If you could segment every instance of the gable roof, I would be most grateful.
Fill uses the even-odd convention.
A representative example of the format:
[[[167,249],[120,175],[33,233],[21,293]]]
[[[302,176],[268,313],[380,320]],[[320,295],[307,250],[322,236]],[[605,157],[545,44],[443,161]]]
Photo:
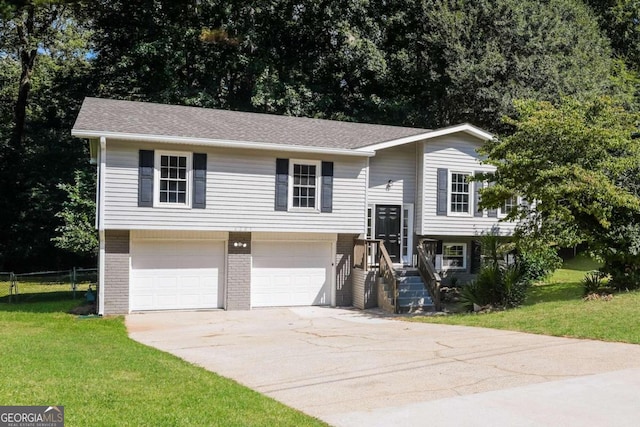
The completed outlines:
[[[492,136],[483,130],[467,124],[432,131],[428,129],[369,124],[235,111],[131,101],[127,101],[87,97],[84,101],[71,133],[79,138],[91,138],[106,137],[127,140],[136,140],[263,149],[285,149],[291,151],[329,152],[348,155],[371,156],[377,150],[461,131],[470,133],[481,139],[488,139]]]
[[[357,148],[360,151],[375,151],[422,140],[427,140],[456,133],[465,133],[484,141],[489,140],[494,138],[494,135],[480,128],[467,123],[460,124],[428,131],[422,134],[409,136],[395,140],[378,143],[374,143],[369,145]]]

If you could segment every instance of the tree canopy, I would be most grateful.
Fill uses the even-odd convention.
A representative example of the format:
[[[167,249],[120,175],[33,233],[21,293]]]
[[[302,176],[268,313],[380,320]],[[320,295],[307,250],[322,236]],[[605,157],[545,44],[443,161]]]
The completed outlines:
[[[565,97],[556,105],[542,101],[521,101],[515,103],[517,117],[505,120],[515,129],[511,135],[491,141],[482,148],[489,162],[498,168],[491,178],[494,184],[482,192],[482,205],[498,208],[508,197],[520,196],[529,201],[508,216],[522,220],[519,230],[520,235],[551,244],[568,245],[584,241],[607,261],[606,265],[610,268],[617,262],[625,267],[638,264],[640,257],[640,144],[636,138],[640,115],[629,111],[620,102],[608,97],[601,97],[583,101]],[[616,283],[629,287],[629,281],[623,278],[620,271],[610,271]],[[634,283],[640,285],[637,276]]]
[[[65,230],[90,230],[86,227],[65,228],[65,213],[73,205],[72,192],[91,171],[83,143],[68,134],[84,96],[93,96],[421,127],[438,127],[466,121],[506,135],[516,126],[501,119],[523,113],[515,99],[543,100],[549,108],[561,104],[566,96],[579,102],[602,96],[623,97],[628,109],[636,106],[638,8],[636,0],[585,1],[579,0],[360,0],[346,1],[276,0],[245,3],[216,0],[113,0],[0,0],[0,260],[0,270],[57,267],[78,260],[61,242],[71,241],[58,233]]]

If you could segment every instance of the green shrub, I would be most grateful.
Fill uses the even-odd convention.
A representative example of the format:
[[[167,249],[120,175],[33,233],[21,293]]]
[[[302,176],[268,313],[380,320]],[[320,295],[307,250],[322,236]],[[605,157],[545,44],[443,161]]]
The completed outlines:
[[[475,280],[464,286],[461,291],[460,300],[461,305],[465,310],[472,311],[475,304],[479,306],[484,306],[489,305],[510,308],[519,306],[523,304],[525,300],[527,290],[531,282],[526,278],[525,271],[519,263],[506,266],[501,264],[487,264],[482,267]]]
[[[583,293],[585,296],[594,293],[599,293],[603,286],[603,280],[606,274],[600,271],[593,271],[586,274],[585,275],[581,282],[583,289]]]
[[[519,262],[523,270],[523,274],[526,279],[531,282],[537,282],[547,277],[562,265],[562,259],[559,257],[555,248],[551,246],[540,246],[535,248],[521,249],[519,255]]]
[[[460,293],[459,302],[460,306],[466,311],[474,311],[474,304],[477,304],[478,306],[482,306],[482,300],[479,293],[480,293],[478,282],[474,280],[463,286]]]
[[[637,257],[619,255],[618,257],[610,257],[609,259],[605,259],[605,264],[602,268],[602,272],[611,276],[610,284],[615,291],[623,291],[640,289],[640,263]]]
[[[526,298],[527,291],[532,281],[527,277],[527,272],[520,262],[510,265],[505,268],[502,274],[502,285],[503,289],[502,304],[507,307],[517,307],[523,304]]]

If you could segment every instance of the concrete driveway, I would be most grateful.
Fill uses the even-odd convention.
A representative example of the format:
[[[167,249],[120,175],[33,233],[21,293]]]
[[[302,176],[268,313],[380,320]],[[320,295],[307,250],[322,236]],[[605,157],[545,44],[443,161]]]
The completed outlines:
[[[246,311],[160,312],[128,315],[126,321],[131,338],[170,353],[234,380],[306,413],[338,426],[381,425],[459,425],[584,426],[637,425],[640,419],[640,346],[634,345],[552,337],[488,329],[403,322],[374,312],[328,308],[306,307]]]

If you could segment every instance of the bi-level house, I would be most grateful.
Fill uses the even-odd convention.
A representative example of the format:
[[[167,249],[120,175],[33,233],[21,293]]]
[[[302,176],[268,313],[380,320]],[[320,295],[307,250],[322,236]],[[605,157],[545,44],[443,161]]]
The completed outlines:
[[[475,172],[492,170],[491,166],[481,164],[476,149],[492,135],[469,124],[434,130],[365,124],[106,99],[86,98],[71,134],[90,142],[92,160],[98,164],[97,221],[100,241],[99,264],[99,314],[113,314],[144,310],[213,309],[241,310],[256,307],[313,305],[369,307],[376,297],[363,299],[362,274],[353,274],[365,264],[378,267],[381,260],[396,267],[416,265],[418,243],[425,239],[435,243],[429,261],[431,270],[462,275],[473,273],[474,239],[497,224],[502,212],[478,210],[478,183],[467,181]],[[514,226],[500,223],[503,233],[509,233]],[[365,255],[357,247],[381,241],[383,245],[363,246]]]

